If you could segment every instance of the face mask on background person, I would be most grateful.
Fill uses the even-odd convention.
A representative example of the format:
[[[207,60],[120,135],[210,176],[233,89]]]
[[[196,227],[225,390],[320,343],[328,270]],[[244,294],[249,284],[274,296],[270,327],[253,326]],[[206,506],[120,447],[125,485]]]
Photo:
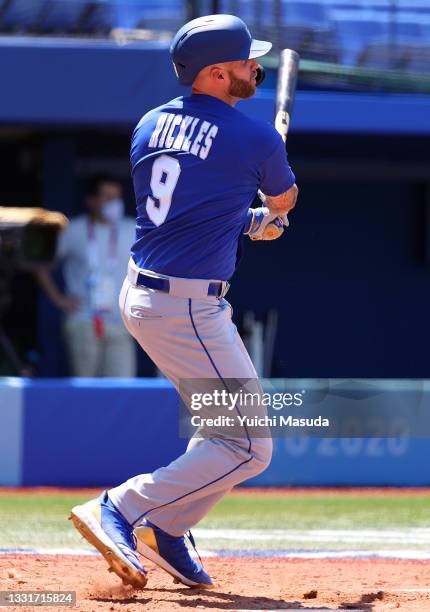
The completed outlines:
[[[112,223],[116,223],[122,219],[124,215],[124,203],[122,199],[115,199],[107,202],[103,204],[101,211],[101,215],[107,222]]]

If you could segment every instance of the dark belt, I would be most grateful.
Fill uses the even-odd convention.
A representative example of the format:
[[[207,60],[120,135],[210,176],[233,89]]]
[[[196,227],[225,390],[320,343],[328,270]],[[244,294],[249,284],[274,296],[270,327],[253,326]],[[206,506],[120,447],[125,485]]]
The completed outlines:
[[[142,272],[139,272],[136,285],[145,287],[168,293],[170,292],[170,283],[169,279],[166,279],[149,276]],[[209,283],[207,295],[210,296],[221,297],[223,294],[223,287],[224,283],[220,281],[215,281],[210,283]],[[227,292],[225,290],[224,294]],[[227,287],[228,289],[228,282]]]

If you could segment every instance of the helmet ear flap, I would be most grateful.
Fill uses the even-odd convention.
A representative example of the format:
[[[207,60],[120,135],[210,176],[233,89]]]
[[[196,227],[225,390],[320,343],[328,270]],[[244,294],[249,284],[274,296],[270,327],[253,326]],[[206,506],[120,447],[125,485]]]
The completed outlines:
[[[263,67],[259,63],[257,67],[256,82],[256,86],[258,86],[264,81],[265,77],[265,71]]]

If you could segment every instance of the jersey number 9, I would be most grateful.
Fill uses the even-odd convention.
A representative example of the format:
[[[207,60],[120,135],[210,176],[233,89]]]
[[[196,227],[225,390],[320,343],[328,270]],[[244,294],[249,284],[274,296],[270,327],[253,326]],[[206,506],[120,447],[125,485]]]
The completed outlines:
[[[157,226],[161,225],[165,221],[171,205],[173,193],[175,189],[181,170],[179,162],[174,157],[164,154],[156,159],[153,164],[150,183],[151,193],[147,198],[146,209],[149,219]]]

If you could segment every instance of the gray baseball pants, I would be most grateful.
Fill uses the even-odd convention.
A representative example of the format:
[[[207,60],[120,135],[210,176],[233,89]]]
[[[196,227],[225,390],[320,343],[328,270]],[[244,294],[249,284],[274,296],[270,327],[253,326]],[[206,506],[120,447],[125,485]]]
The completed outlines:
[[[194,281],[175,279],[175,295],[135,286],[133,270],[130,266],[120,296],[120,307],[125,326],[157,366],[178,389],[181,379],[253,379],[262,393],[253,364],[231,319],[231,308],[227,300],[206,296],[208,281]],[[146,518],[171,535],[180,536],[201,520],[210,510],[233,486],[262,472],[270,463],[272,451],[271,437],[251,437],[245,430],[243,436],[200,438],[192,438],[185,453],[168,465],[151,473],[137,475],[109,491],[109,497],[119,510],[132,525],[136,526]],[[198,297],[185,297],[190,294]]]

